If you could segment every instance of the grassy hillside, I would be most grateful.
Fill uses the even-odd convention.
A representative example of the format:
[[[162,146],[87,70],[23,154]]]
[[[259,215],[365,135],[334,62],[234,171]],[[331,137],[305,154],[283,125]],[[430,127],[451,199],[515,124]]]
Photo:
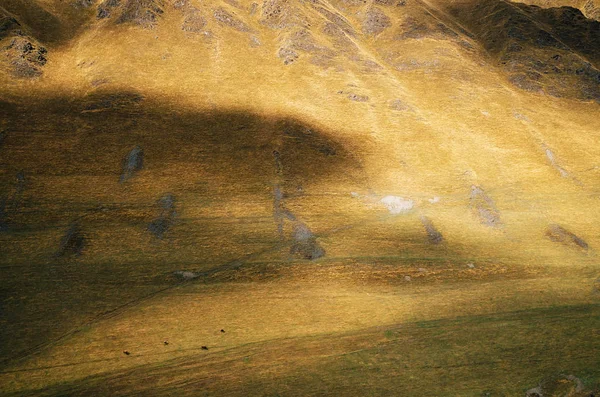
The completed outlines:
[[[538,8],[501,1],[184,1],[150,0],[0,1],[0,267],[2,271],[0,331],[0,391],[7,395],[414,395],[514,396],[539,386],[539,395],[590,396],[600,381],[597,340],[600,267],[597,260],[600,150],[598,23],[569,8]]]

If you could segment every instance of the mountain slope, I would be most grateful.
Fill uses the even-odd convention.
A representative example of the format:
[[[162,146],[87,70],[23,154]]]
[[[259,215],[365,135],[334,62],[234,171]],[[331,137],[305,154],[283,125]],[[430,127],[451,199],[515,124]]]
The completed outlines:
[[[600,122],[599,23],[571,7],[542,8],[503,1],[339,0],[269,1],[121,0],[25,1],[0,0],[3,14],[0,20],[0,266],[1,270],[0,389],[4,394],[132,394],[140,392],[243,395],[245,389],[283,394],[387,394],[398,389],[410,394],[524,395],[527,390],[558,374],[576,377],[590,392],[600,380],[596,339],[584,340],[583,331],[597,328],[599,219]]]

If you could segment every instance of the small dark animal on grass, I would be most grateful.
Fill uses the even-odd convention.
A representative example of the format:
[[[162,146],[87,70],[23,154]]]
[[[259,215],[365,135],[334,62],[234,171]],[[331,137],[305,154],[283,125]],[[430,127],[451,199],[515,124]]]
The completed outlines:
[[[223,329],[220,330],[221,333],[225,333],[225,330]]]
[[[208,350],[208,347],[206,346],[201,346],[201,349],[204,350]]]
[[[123,353],[126,355],[130,355],[131,354],[128,350],[124,350]]]
[[[169,343],[166,339],[163,343],[164,345],[168,345]]]

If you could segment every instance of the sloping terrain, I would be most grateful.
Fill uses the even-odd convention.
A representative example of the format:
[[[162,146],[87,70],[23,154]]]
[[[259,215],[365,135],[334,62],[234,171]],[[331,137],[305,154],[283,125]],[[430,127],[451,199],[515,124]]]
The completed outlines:
[[[578,9],[588,18],[598,20],[600,20],[600,4],[595,0],[577,0],[573,1],[567,0],[524,0],[517,3],[522,3],[534,5],[541,7],[547,8],[551,8],[570,7]]]
[[[23,30],[21,24],[15,19],[5,14],[0,14],[0,37],[2,41],[3,54],[2,67],[4,73],[19,78],[37,77],[42,73],[41,69],[47,63],[47,50],[37,41],[28,34],[26,30]]]
[[[593,395],[600,381],[598,341],[600,184],[600,24],[579,3],[530,5],[502,1],[212,0],[0,0],[0,309],[0,391],[7,395],[482,395]]]
[[[485,49],[494,56],[508,74],[509,81],[518,87],[533,92],[544,92],[549,95],[558,96],[568,96],[587,100],[591,99],[596,100],[600,97],[599,86],[600,81],[599,60],[597,45],[600,40],[600,22],[588,19],[577,9],[568,7],[546,9],[507,2],[488,1],[473,3],[469,6],[458,6],[451,12],[459,19],[464,22],[481,41]]]

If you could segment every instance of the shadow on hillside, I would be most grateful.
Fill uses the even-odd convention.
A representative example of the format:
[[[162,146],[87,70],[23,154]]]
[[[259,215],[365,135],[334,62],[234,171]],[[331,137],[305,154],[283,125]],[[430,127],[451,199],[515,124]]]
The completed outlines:
[[[93,14],[93,9],[81,6],[79,2],[73,1],[69,4],[63,6],[64,15],[60,18],[37,3],[37,0],[2,0],[0,3],[0,15],[3,14],[2,9],[6,10],[6,14],[16,19],[23,30],[30,32],[34,38],[46,45],[55,47],[66,44],[80,33],[82,28],[87,24]]]
[[[121,305],[173,285],[173,271],[189,268],[209,269],[282,244],[273,219],[273,202],[322,185],[360,186],[364,181],[359,161],[333,133],[292,118],[271,117],[239,111],[210,110],[195,112],[167,106],[132,92],[102,92],[79,98],[32,99],[22,103],[3,102],[0,115],[4,119],[0,149],[0,264],[3,274],[0,290],[3,317],[0,335],[0,354],[5,360],[31,352],[67,331]],[[136,146],[143,150],[143,162],[127,179],[122,178],[127,156]]]
[[[580,10],[570,7],[546,8],[506,1],[487,0],[464,3],[460,6],[452,6],[449,11],[460,23],[468,28],[486,51],[491,54],[508,74],[508,79],[515,86],[530,92],[544,93],[551,96],[600,101],[600,30],[600,22],[585,17]]]

